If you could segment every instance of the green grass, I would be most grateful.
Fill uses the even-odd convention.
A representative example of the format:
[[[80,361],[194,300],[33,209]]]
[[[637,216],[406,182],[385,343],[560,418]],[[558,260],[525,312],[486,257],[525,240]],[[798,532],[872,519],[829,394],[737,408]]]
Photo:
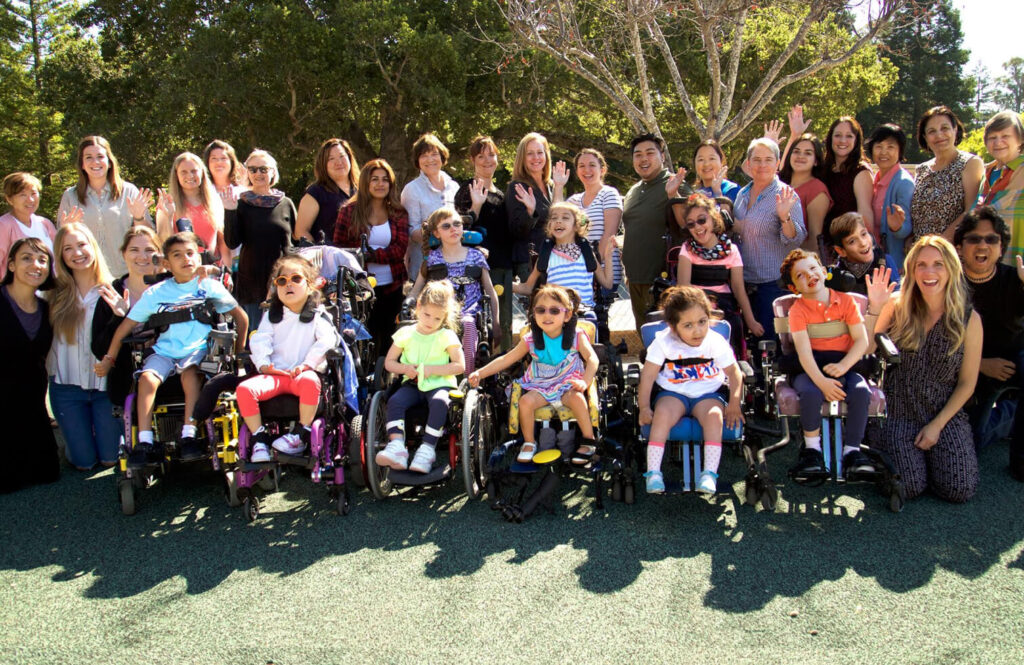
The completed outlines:
[[[87,475],[68,469],[59,483],[0,497],[0,663],[421,663],[603,662],[618,663],[1019,663],[1024,650],[1024,489],[1005,472],[1005,445],[982,452],[982,484],[974,500],[958,507],[924,496],[895,516],[870,486],[805,488],[786,483],[775,515],[738,504],[743,464],[727,454],[721,477],[737,481],[710,501],[696,496],[640,497],[632,507],[609,501],[600,513],[580,483],[563,482],[560,508],[519,525],[505,523],[483,503],[467,505],[458,482],[413,498],[378,502],[362,491],[348,517],[334,515],[325,491],[298,473],[287,474],[253,526],[226,504],[213,473],[180,475],[141,494],[137,516],[121,516],[111,471]],[[791,449],[773,458],[779,477],[794,455]]]

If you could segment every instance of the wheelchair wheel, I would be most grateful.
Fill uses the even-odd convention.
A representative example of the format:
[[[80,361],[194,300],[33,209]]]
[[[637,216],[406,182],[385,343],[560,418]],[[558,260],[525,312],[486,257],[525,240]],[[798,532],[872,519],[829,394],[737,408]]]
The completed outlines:
[[[225,472],[225,491],[228,504],[231,507],[238,507],[242,503],[238,496],[238,486],[236,472],[232,471]]]
[[[370,389],[371,394],[374,394],[386,388],[385,376],[386,372],[384,368],[385,358],[384,356],[380,356],[376,361]]]
[[[623,489],[623,501],[626,505],[630,505],[634,504],[635,500],[635,485],[631,482],[627,482]]]
[[[778,495],[777,489],[772,485],[768,485],[760,495],[760,501],[763,509],[768,512],[774,512],[777,503]]]
[[[387,395],[386,391],[380,390],[373,395],[368,415],[368,425],[366,431],[365,458],[367,480],[374,497],[379,500],[383,500],[391,493],[392,485],[389,476],[389,468],[377,466],[375,459],[377,452],[387,444],[386,417],[386,407]]]
[[[118,483],[119,495],[122,512],[125,515],[133,515],[136,513],[135,498],[135,490],[130,479],[121,479]]]
[[[348,449],[349,468],[345,478],[347,483],[350,479],[358,487],[366,487],[366,476],[364,475],[363,458],[362,452],[363,448],[363,416],[355,416],[349,426]]]
[[[338,495],[336,499],[336,509],[339,516],[346,516],[349,514],[351,506],[347,493],[343,491],[338,491]]]
[[[615,477],[612,482],[611,495],[612,500],[618,502],[623,501],[624,495],[623,480],[619,477]]]
[[[470,389],[466,396],[463,414],[461,448],[463,476],[467,494],[470,500],[479,499],[484,493],[488,480],[487,468],[490,449],[496,439],[493,409],[489,398],[476,389]]]
[[[258,497],[250,495],[244,499],[243,506],[243,513],[247,522],[252,523],[258,518],[260,510]]]
[[[276,477],[277,471],[272,469],[265,475],[256,482],[257,486],[264,491],[273,491],[276,489],[277,485]]]

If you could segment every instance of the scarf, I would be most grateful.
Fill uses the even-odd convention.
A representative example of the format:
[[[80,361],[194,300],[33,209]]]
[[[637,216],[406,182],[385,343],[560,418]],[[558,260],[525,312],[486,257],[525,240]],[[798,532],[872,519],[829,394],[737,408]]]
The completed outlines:
[[[701,245],[691,238],[687,241],[689,252],[693,255],[707,261],[717,261],[726,258],[730,253],[732,249],[732,243],[726,233],[722,233],[718,238],[719,242],[711,248],[707,248]]]
[[[239,199],[244,201],[251,206],[263,208],[275,208],[285,196],[284,192],[276,189],[271,189],[269,194],[263,195],[259,195],[250,190],[244,192],[239,195]]]
[[[567,257],[569,260],[576,261],[581,257],[581,248],[574,242],[562,245],[556,245],[553,250]]]

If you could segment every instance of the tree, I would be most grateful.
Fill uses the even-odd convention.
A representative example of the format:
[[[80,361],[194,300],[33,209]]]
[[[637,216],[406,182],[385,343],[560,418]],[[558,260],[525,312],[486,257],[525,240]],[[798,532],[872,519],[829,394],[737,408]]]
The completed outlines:
[[[942,104],[950,107],[967,125],[972,121],[974,92],[963,70],[969,59],[969,52],[961,48],[963,37],[958,10],[953,7],[951,0],[928,0],[918,5],[901,8],[898,27],[883,38],[883,47],[891,60],[899,69],[898,80],[881,102],[859,114],[859,119],[867,132],[881,123],[892,122],[901,126],[912,138],[915,134],[918,121],[927,109]],[[927,159],[929,155],[914,141],[910,141],[906,153],[907,159],[912,162]]]
[[[1024,58],[1015,57],[1003,63],[1004,75],[997,78],[997,86],[996,99],[999,106],[1019,113],[1024,112]]]
[[[972,102],[973,113],[976,121],[983,118],[989,114],[990,109],[990,105],[994,98],[993,80],[988,70],[985,65],[979,62],[971,71],[968,80],[970,86],[973,91]]]

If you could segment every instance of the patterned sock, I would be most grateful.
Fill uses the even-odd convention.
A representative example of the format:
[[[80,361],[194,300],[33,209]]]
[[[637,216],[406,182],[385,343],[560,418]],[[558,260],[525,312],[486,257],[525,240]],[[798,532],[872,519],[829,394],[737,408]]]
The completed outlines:
[[[660,471],[665,446],[664,442],[649,442],[647,449],[647,467],[648,471]]]
[[[704,459],[703,470],[717,474],[722,451],[722,444],[719,442],[714,442],[706,441],[704,444]]]
[[[821,452],[821,439],[820,435],[818,436],[804,436],[805,448],[816,450]]]

